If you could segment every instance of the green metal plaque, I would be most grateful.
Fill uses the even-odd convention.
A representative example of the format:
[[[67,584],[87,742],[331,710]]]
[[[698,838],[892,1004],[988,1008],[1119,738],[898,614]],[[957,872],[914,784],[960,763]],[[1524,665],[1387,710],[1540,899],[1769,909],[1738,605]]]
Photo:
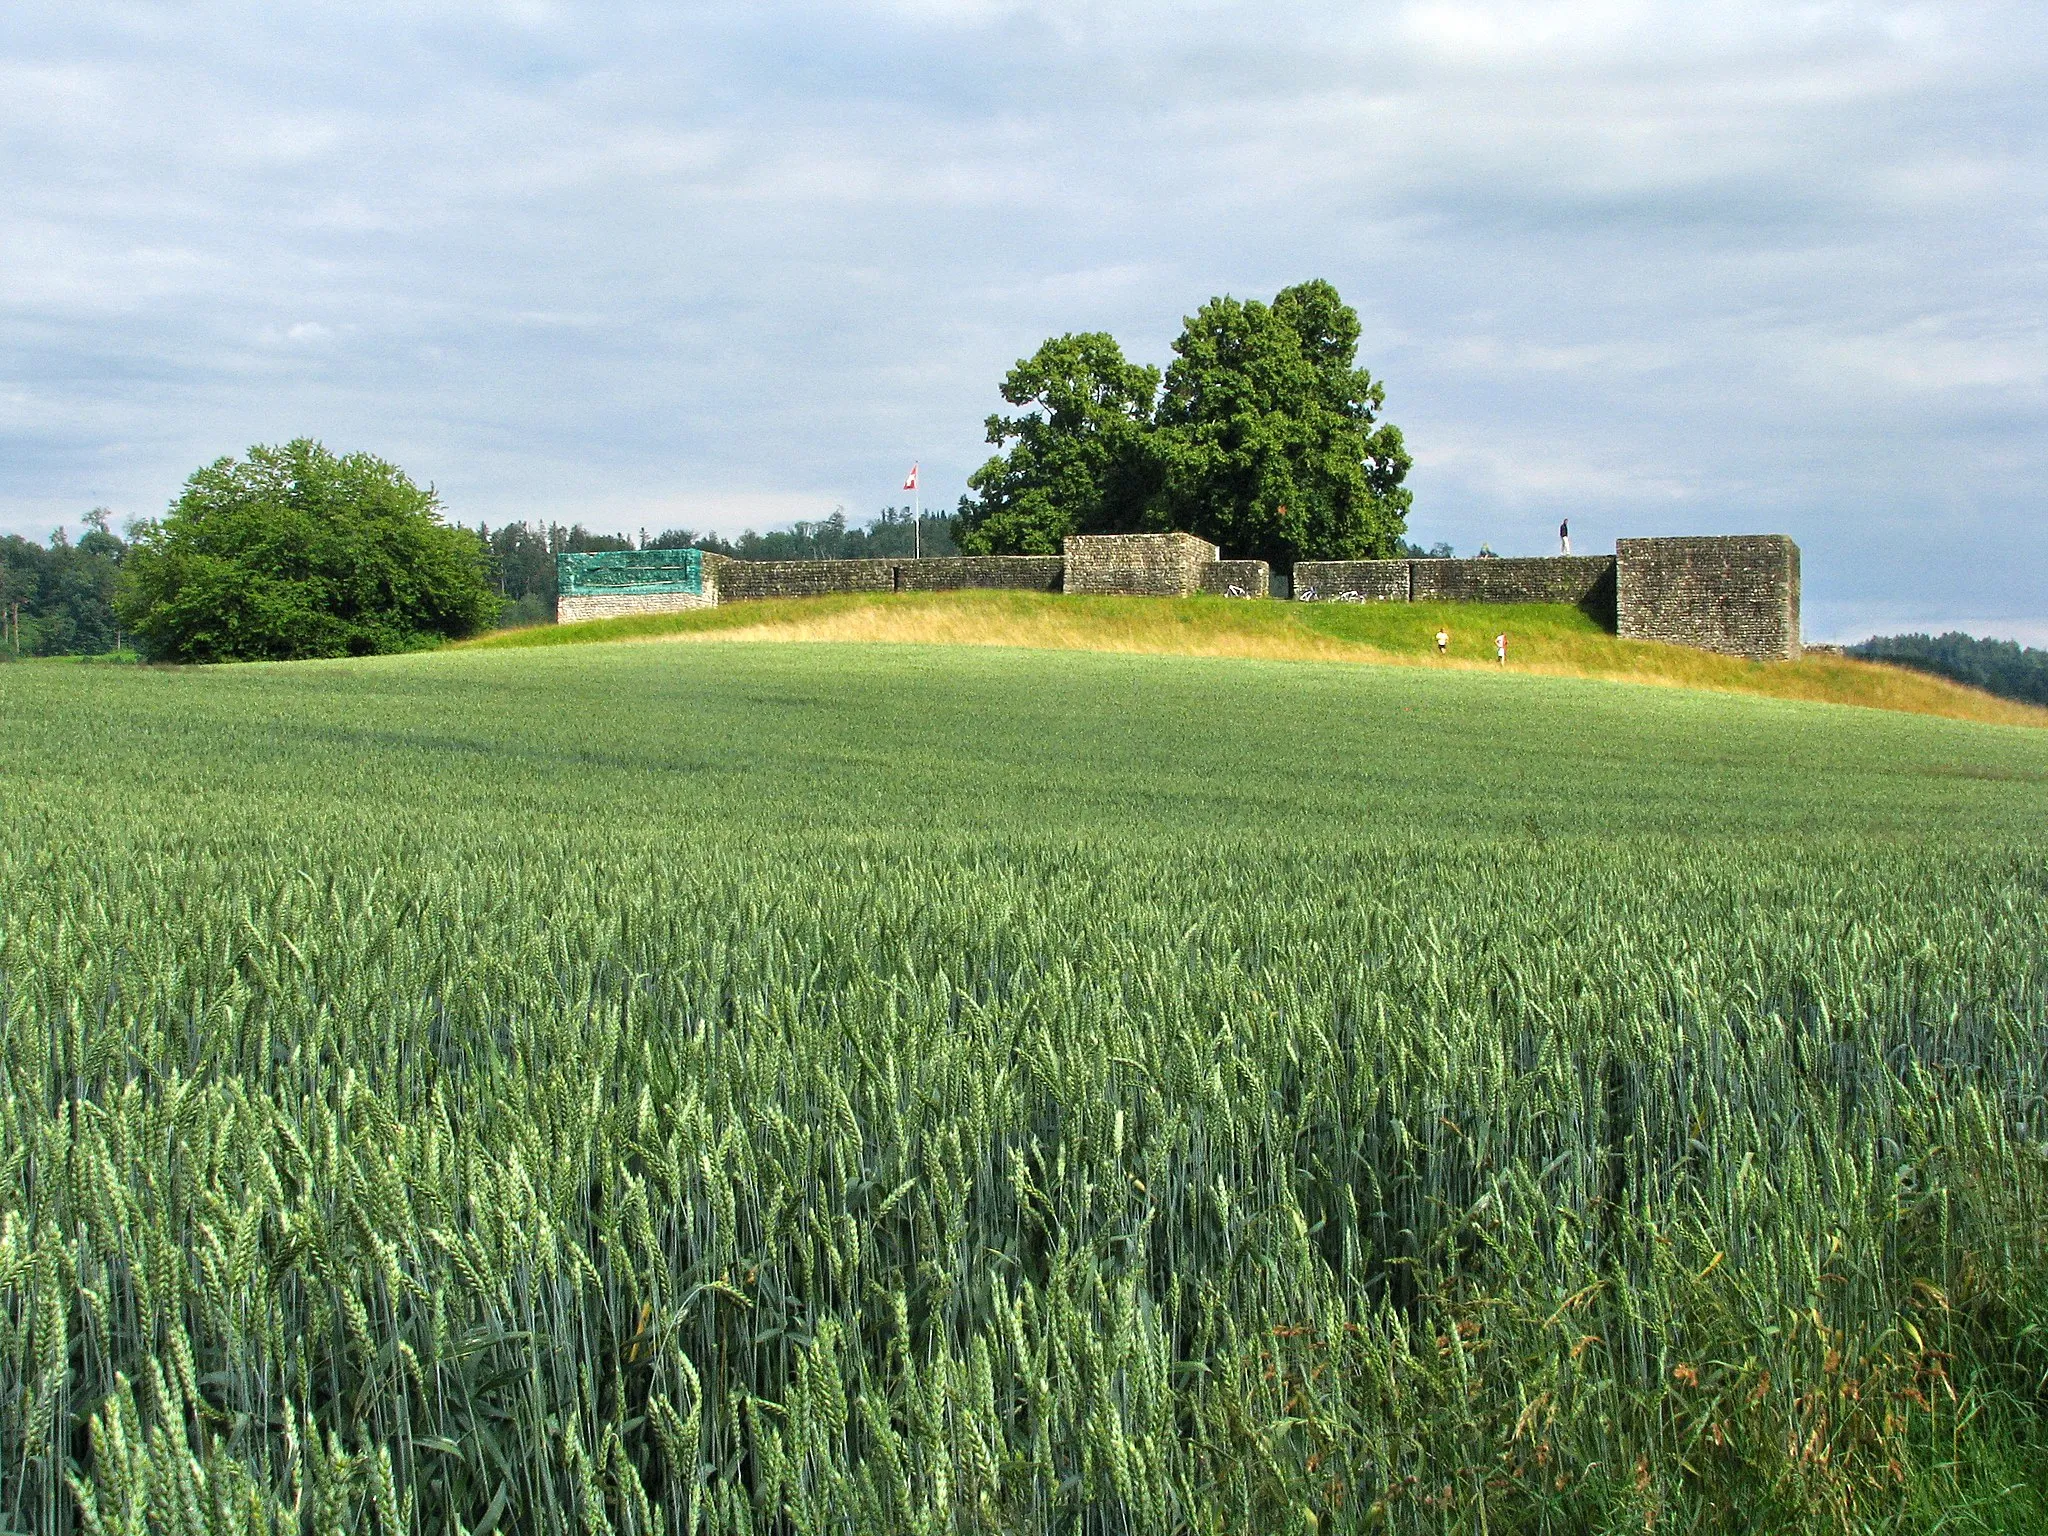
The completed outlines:
[[[558,555],[558,588],[561,595],[630,595],[681,592],[702,595],[702,551],[693,548],[601,552]]]

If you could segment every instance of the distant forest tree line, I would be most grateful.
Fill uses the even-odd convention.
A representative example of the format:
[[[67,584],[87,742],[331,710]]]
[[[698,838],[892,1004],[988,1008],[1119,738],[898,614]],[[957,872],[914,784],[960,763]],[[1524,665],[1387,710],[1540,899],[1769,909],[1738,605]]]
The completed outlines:
[[[111,512],[100,507],[84,515],[84,533],[74,543],[62,527],[54,531],[47,548],[15,535],[0,537],[0,658],[31,656],[100,655],[117,651],[125,641],[114,611],[117,580],[128,545],[110,529]]]
[[[1935,637],[1924,634],[1877,637],[1847,648],[1847,654],[1936,674],[2006,698],[2048,707],[2048,650],[2023,646],[2013,641],[1977,638],[1957,631]]]

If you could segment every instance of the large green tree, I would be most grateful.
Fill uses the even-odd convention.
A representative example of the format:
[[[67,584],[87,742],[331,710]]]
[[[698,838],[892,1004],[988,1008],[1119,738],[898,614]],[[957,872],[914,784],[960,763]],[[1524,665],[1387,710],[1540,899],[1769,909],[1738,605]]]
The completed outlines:
[[[1217,543],[1228,555],[1288,565],[1299,559],[1371,558],[1392,555],[1404,531],[1412,496],[1403,483],[1411,463],[1398,428],[1380,420],[1385,387],[1356,362],[1360,320],[1331,284],[1317,280],[1284,289],[1271,304],[1213,298],[1185,323],[1156,413],[1153,446],[1163,474],[1157,521]]]
[[[1157,369],[1128,363],[1113,336],[1085,332],[1052,338],[1009,372],[1000,391],[1008,404],[1030,408],[1018,416],[991,415],[986,421],[988,441],[1004,449],[968,478],[975,497],[963,499],[954,537],[967,554],[1059,553],[1068,534],[1130,531],[1140,527],[1158,488],[1157,467],[1148,444],[1154,400],[1161,379]]]
[[[1186,322],[1161,392],[1158,371],[1127,362],[1112,336],[1094,333],[1055,337],[1010,372],[1001,389],[1007,402],[1032,408],[1022,415],[989,417],[988,439],[1003,449],[968,480],[976,495],[962,500],[957,538],[967,553],[1057,552],[1067,534],[1157,529],[1191,531],[1219,545],[1226,554],[1288,565],[1299,559],[1388,557],[1399,549],[1412,496],[1403,483],[1411,463],[1398,429],[1380,419],[1385,388],[1357,363],[1360,320],[1331,284],[1317,279],[1283,290],[1271,304],[1217,297]]]
[[[227,456],[195,472],[163,520],[138,526],[124,564],[118,606],[122,620],[153,658],[192,662],[346,656],[408,650],[473,633],[489,624],[500,604],[487,579],[486,550],[477,535],[442,521],[434,491],[416,486],[399,468],[367,453],[337,456],[315,441],[301,439],[279,446],[254,446],[241,461]]]

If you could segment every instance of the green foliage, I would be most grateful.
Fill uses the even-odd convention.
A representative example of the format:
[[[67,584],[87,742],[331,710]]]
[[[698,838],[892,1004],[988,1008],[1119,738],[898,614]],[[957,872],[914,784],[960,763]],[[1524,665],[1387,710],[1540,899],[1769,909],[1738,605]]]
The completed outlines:
[[[1150,438],[1153,408],[1160,381],[1158,369],[1127,363],[1115,339],[1101,332],[1052,338],[1008,373],[1000,391],[1009,404],[1033,408],[1018,416],[991,415],[987,421],[987,441],[1006,448],[968,478],[979,499],[962,499],[958,539],[968,554],[1059,554],[1068,535],[1135,531],[1143,526],[1160,481]]]
[[[1911,1531],[2040,1527],[2048,1359],[2046,736],[1882,714],[1493,675],[985,650],[639,645],[433,655],[213,672],[17,667],[0,680],[0,1374],[0,1524],[19,1531],[568,1532]]]
[[[397,467],[364,453],[338,457],[316,442],[302,439],[280,446],[254,446],[243,461],[225,457],[195,472],[164,520],[136,528],[117,599],[118,613],[153,658],[185,662],[348,656],[410,650],[475,633],[494,618],[499,603],[486,582],[485,549],[473,533],[442,523],[433,491],[419,489]]]
[[[476,530],[488,549],[488,580],[509,605],[499,622],[514,625],[537,622],[552,622],[558,591],[556,555],[632,549],[634,542],[621,536],[590,532],[581,525],[511,523],[494,530],[483,524]]]
[[[86,530],[74,544],[61,527],[54,532],[47,549],[12,534],[0,539],[0,657],[109,654],[122,639],[114,608],[115,587],[127,545],[111,531],[109,511],[98,507],[84,516]]]
[[[1848,648],[1848,655],[1888,662],[1945,677],[2013,700],[2048,706],[2048,650],[2020,646],[2017,642],[1977,638],[1960,632],[1949,632],[1937,638],[1923,634],[1877,637]]]
[[[1001,393],[1009,403],[1033,408],[1019,417],[990,416],[988,441],[1006,447],[969,478],[977,498],[962,498],[959,541],[969,553],[1057,553],[1068,534],[1180,529],[1208,539],[1233,558],[1260,558],[1285,568],[1298,559],[1373,558],[1398,553],[1412,496],[1403,484],[1411,462],[1398,429],[1380,419],[1385,387],[1356,363],[1360,321],[1331,284],[1318,280],[1284,289],[1271,304],[1216,297],[1186,322],[1161,392],[1158,371],[1127,363],[1113,338],[1098,332],[1052,339],[1008,374]]]
[[[960,554],[952,538],[951,519],[924,514],[919,524],[912,507],[885,507],[863,527],[850,526],[842,507],[820,521],[797,520],[790,529],[759,533],[750,529],[735,538],[671,528],[652,541],[653,547],[695,548],[744,560],[852,559],[909,557],[915,552],[929,558]]]
[[[1157,449],[1163,465],[1162,521],[1170,527],[1195,533],[1237,556],[1289,567],[1296,559],[1355,559],[1391,556],[1398,545],[1412,497],[1402,483],[1411,464],[1398,428],[1379,420],[1385,387],[1355,364],[1360,322],[1329,283],[1314,281],[1283,290],[1271,305],[1216,298],[1186,322],[1158,409]]]

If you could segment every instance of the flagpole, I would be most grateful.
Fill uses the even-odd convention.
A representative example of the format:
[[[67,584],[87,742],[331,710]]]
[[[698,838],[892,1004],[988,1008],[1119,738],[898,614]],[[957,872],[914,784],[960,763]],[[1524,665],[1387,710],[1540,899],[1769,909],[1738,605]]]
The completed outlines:
[[[914,506],[913,559],[921,559],[921,483],[913,485]],[[918,481],[915,465],[912,478],[914,482]]]

